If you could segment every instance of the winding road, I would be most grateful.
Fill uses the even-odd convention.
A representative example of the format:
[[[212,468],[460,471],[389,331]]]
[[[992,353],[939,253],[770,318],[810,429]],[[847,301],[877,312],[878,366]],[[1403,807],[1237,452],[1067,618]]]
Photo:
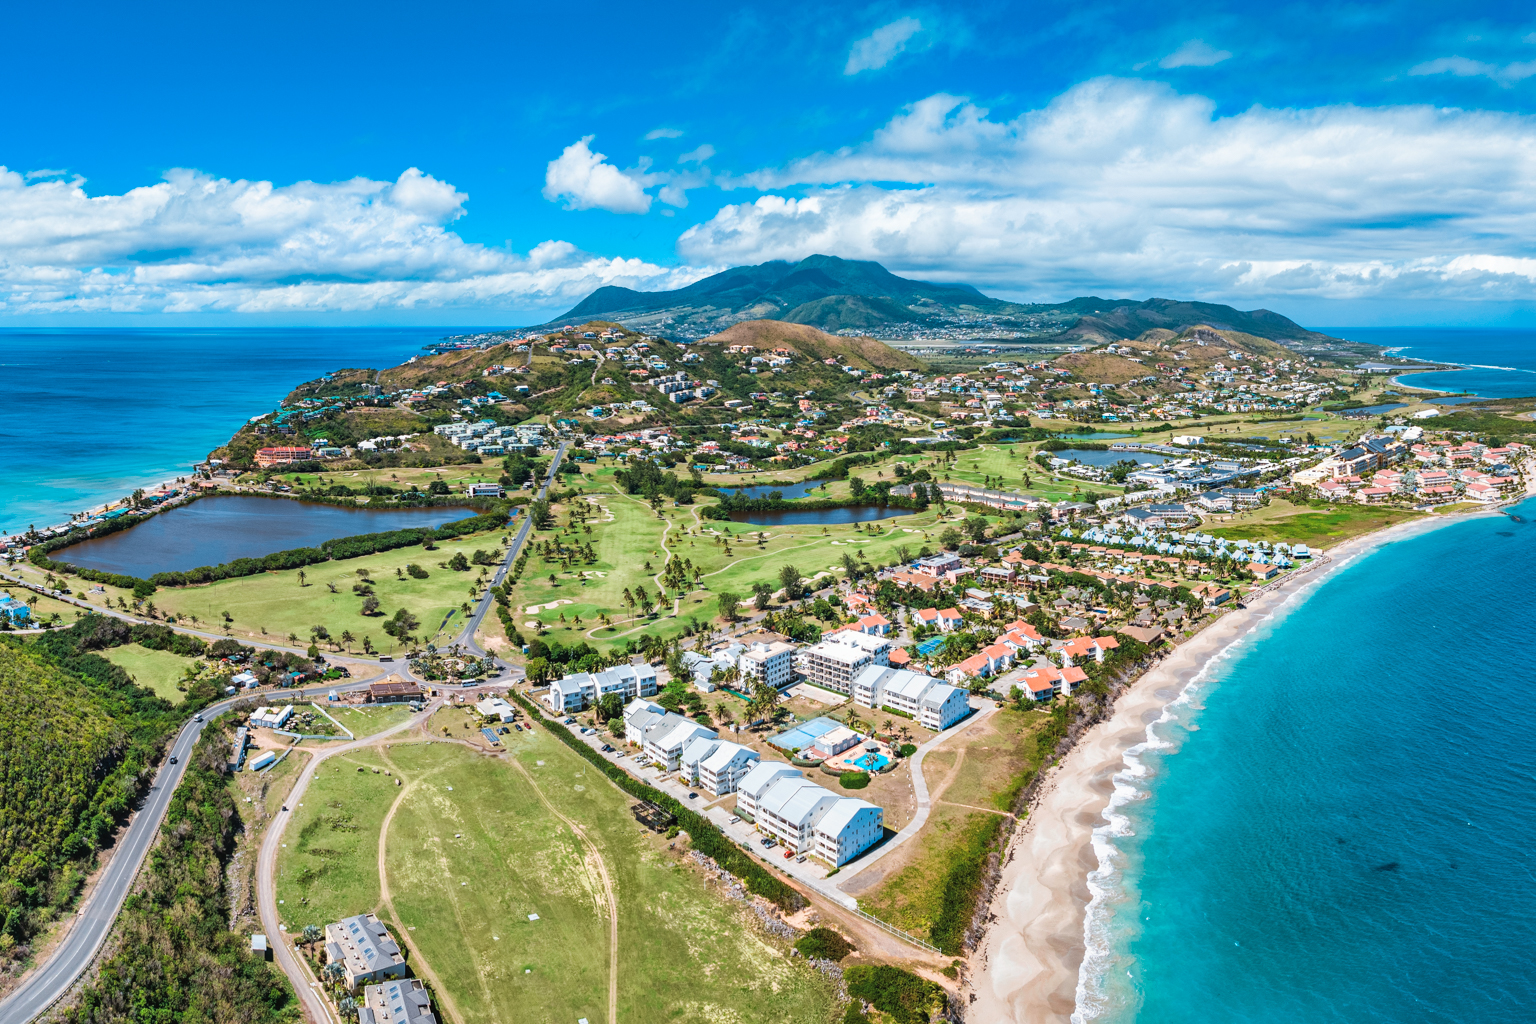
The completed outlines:
[[[80,908],[64,939],[0,1004],[0,1024],[27,1024],[61,999],[92,963],[107,936],[160,828],[173,792],[181,780],[187,760],[208,722],[249,695],[240,695],[209,706],[180,730],[167,753],[179,763],[171,764],[169,758],[162,764],[147,797],[117,837],[108,867]],[[310,988],[310,980],[297,963],[283,965],[313,1022],[333,1020],[322,998]],[[392,672],[412,677],[405,663],[382,664],[349,656],[379,669],[379,675],[297,692],[295,696],[323,696],[332,690],[345,691],[360,689]],[[153,620],[80,602],[64,592],[44,588],[2,572],[1,578],[93,612],[136,623],[147,623]],[[455,642],[480,657],[487,654],[473,638],[495,599],[488,587]],[[525,517],[491,585],[502,583],[531,531],[531,515]],[[275,854],[269,859],[264,841],[257,881],[264,898],[270,895]],[[544,499],[565,454],[567,442],[561,440],[536,498]],[[265,902],[261,904],[262,921],[274,941],[280,934],[275,927],[275,902],[270,920]],[[242,640],[243,645],[262,649],[304,653],[293,647]],[[172,625],[177,631],[212,640],[224,639],[224,635]],[[283,813],[268,831],[269,841],[280,834],[288,814]],[[274,942],[279,963],[294,956],[281,942]],[[353,744],[331,750],[312,761],[307,773],[332,753],[353,748]],[[407,724],[368,740],[373,741],[411,725]]]

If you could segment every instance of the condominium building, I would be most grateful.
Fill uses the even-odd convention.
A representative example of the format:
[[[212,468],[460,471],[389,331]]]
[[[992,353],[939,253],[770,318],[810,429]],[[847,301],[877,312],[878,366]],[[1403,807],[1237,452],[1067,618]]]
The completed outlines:
[[[367,913],[326,925],[325,931],[327,963],[340,963],[343,967],[347,987],[354,990],[361,984],[379,982],[389,978],[403,977],[407,973],[406,958],[376,914]]]
[[[874,804],[839,796],[805,778],[799,769],[781,762],[759,762],[739,781],[737,810],[752,818],[758,830],[772,836],[794,852],[812,854],[835,866],[842,866],[878,841],[883,834],[883,810]]]
[[[719,796],[735,791],[740,780],[760,759],[760,755],[749,747],[711,737],[699,736],[692,739],[683,749],[679,762],[679,774],[691,784],[698,785],[712,795]]]
[[[421,981],[416,979],[406,979],[366,987],[362,1004],[357,1007],[358,1024],[436,1024],[436,1017],[430,1010],[430,998]]]
[[[923,727],[936,731],[943,731],[966,717],[970,710],[968,692],[923,674],[901,669],[871,665],[860,672],[853,681],[852,694],[855,703],[874,709],[888,707],[909,715]]]
[[[778,640],[769,642],[754,641],[739,657],[738,664],[744,686],[749,687],[758,682],[764,682],[781,690],[795,681],[794,664],[795,645]]]
[[[803,655],[803,671],[809,681],[816,685],[844,694],[851,694],[853,677],[869,665],[889,665],[890,642],[881,637],[849,630],[837,633],[806,650]]]
[[[659,705],[637,698],[626,707],[624,715],[626,740],[641,745],[644,752],[650,759],[665,766],[666,770],[676,770],[680,767],[684,750],[690,742],[698,738],[718,739],[717,732],[683,716],[669,712]]]
[[[558,715],[580,711],[599,702],[603,696],[613,692],[626,702],[655,695],[657,691],[656,672],[653,666],[643,663],[622,665],[595,673],[574,673],[552,682],[544,699]]]

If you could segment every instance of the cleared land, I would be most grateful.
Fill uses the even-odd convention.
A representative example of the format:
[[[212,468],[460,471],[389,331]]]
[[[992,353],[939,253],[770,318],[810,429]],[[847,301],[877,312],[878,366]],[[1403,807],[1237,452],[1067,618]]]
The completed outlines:
[[[419,618],[417,635],[426,642],[441,630],[454,634],[462,625],[461,604],[472,601],[482,566],[456,572],[443,566],[458,552],[469,558],[479,549],[499,558],[504,531],[495,531],[439,543],[434,551],[415,546],[358,558],[337,560],[305,568],[305,584],[300,586],[297,570],[269,573],[186,588],[162,588],[153,595],[161,612],[194,615],[208,628],[220,628],[226,611],[233,617],[232,636],[277,642],[291,633],[307,644],[312,626],[323,625],[334,638],[349,630],[358,639],[349,649],[358,651],[363,637],[368,637],[376,649],[391,654],[400,648],[398,641],[382,632],[384,619],[403,607]],[[364,597],[353,592],[353,586],[364,581],[358,570],[365,570],[379,604],[378,615],[366,616],[361,613]],[[412,578],[406,571],[407,564],[416,564],[428,573],[427,579]]]
[[[401,743],[353,760],[389,767],[406,785],[342,762],[338,773],[329,762],[312,784],[289,831],[289,846],[280,858],[277,890],[289,929],[379,907],[378,828],[398,796],[384,848],[389,894],[380,915],[401,929],[467,1024],[509,1020],[607,1020],[610,953],[608,894],[591,853],[548,806],[580,824],[601,858],[618,906],[618,1017],[623,1020],[707,1022],[826,1020],[837,1005],[830,985],[758,933],[743,905],[722,899],[661,840],[634,824],[629,799],[572,752],[542,732],[505,736],[526,774],[513,765],[448,742]]]
[[[363,738],[383,731],[406,720],[413,714],[406,705],[384,705],[341,708],[326,707],[327,712],[358,738]]]
[[[922,831],[904,847],[844,884],[845,889],[858,898],[863,909],[914,934],[927,936],[941,916],[947,880],[974,836],[1007,810],[1034,767],[1030,738],[1047,717],[1040,712],[1005,709],[925,757],[923,769],[934,805]]]
[[[1406,510],[1355,506],[1327,507],[1318,511],[1307,505],[1295,505],[1277,499],[1268,506],[1233,518],[1230,523],[1207,529],[1211,534],[1232,539],[1261,540],[1272,542],[1302,543],[1312,547],[1329,548],[1343,541],[1396,524],[1421,517],[1421,513]]]
[[[150,688],[159,696],[172,703],[181,703],[186,694],[176,686],[185,676],[187,667],[201,667],[198,661],[168,652],[148,649],[136,643],[115,648],[102,652],[110,661],[122,668],[140,685]]]

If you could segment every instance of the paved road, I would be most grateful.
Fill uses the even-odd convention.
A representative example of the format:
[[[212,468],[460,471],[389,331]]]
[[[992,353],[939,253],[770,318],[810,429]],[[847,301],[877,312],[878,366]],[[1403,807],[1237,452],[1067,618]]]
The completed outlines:
[[[287,798],[287,802],[269,824],[259,852],[256,875],[258,908],[261,921],[278,965],[288,977],[305,1010],[306,1017],[314,1024],[331,1024],[336,1020],[328,1000],[314,985],[314,978],[300,960],[291,941],[292,935],[284,931],[275,896],[275,866],[281,838],[294,812],[320,765],[330,757],[380,743],[388,737],[408,730],[425,721],[442,703],[435,699],[421,712],[402,723],[377,734],[317,753],[299,776]]]
[[[167,752],[179,762],[164,761],[146,798],[118,839],[107,869],[79,911],[65,938],[48,959],[0,1004],[0,1024],[25,1024],[47,1009],[59,997],[65,994],[92,960],[111,929],[124,900],[155,837],[190,756],[207,722],[244,697],[236,697],[208,707],[201,713],[202,721],[186,722]],[[299,696],[322,696],[332,689],[350,690],[365,687],[372,678],[297,692]]]

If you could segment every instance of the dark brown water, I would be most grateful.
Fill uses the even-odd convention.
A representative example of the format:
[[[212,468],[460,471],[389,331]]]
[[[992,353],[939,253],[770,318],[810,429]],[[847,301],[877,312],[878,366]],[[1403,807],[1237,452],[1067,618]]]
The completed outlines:
[[[89,540],[52,553],[55,559],[84,568],[143,577],[164,571],[177,571],[218,564],[244,557],[257,557],[283,550],[317,545],[328,539],[414,527],[435,526],[477,514],[472,508],[446,507],[383,511],[355,509],[275,498],[227,496],[206,498],[152,517],[137,526],[100,539]]]

